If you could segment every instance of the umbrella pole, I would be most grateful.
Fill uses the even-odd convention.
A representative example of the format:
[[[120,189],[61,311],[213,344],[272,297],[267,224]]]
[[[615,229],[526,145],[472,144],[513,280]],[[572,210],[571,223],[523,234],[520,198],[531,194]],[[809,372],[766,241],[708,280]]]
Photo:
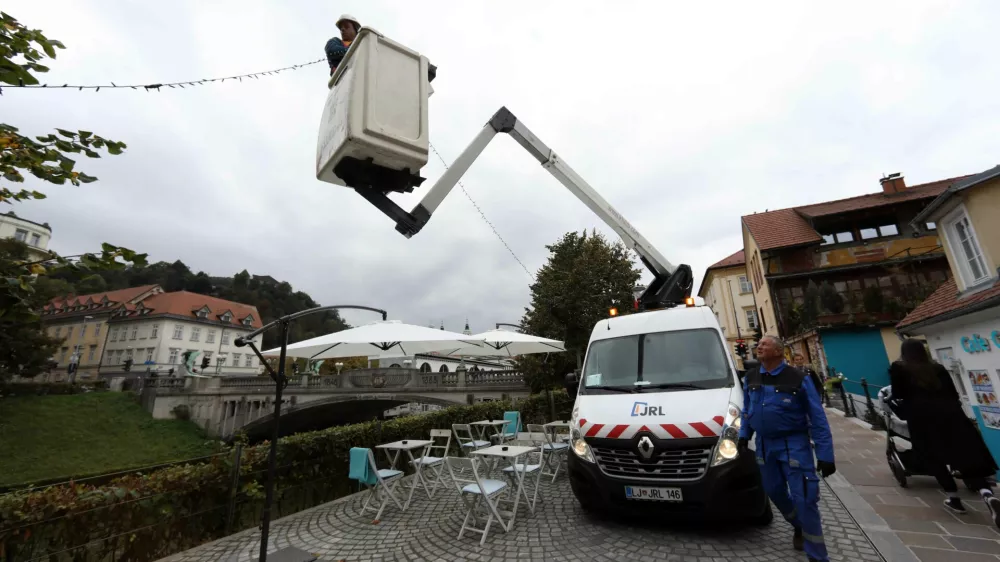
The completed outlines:
[[[287,381],[285,374],[285,366],[289,327],[289,322],[285,320],[280,323],[281,333],[280,339],[281,343],[277,376],[275,378],[275,408],[273,416],[273,429],[269,452],[264,504],[262,512],[260,549],[259,554],[259,562],[266,562],[269,530],[271,515],[270,511],[272,506],[276,476],[276,459],[280,430],[279,426],[282,402],[282,394]]]

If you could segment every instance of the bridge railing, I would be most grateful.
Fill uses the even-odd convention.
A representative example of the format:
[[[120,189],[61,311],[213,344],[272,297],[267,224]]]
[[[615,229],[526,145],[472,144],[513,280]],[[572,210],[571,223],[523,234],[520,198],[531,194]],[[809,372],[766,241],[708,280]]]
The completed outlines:
[[[288,389],[319,391],[330,389],[374,389],[483,388],[507,386],[521,386],[526,384],[523,373],[512,370],[492,371],[422,372],[418,369],[396,368],[353,369],[338,375],[306,375],[289,377]],[[216,389],[234,391],[273,388],[274,382],[266,375],[234,376],[199,378],[180,377],[174,378],[150,378],[146,383],[168,392],[187,391],[197,392]]]

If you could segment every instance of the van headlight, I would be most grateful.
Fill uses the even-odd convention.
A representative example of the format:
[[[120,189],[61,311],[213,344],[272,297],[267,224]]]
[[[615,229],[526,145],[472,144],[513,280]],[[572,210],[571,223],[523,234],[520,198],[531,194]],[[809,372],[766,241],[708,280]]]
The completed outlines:
[[[595,463],[595,459],[592,450],[583,438],[583,436],[579,430],[575,425],[571,431],[571,448],[577,457],[583,460],[591,463]]]
[[[716,447],[715,455],[711,466],[718,466],[731,461],[737,458],[739,454],[738,447],[738,443],[742,420],[741,415],[741,410],[734,404],[730,404],[724,421],[722,435]]]

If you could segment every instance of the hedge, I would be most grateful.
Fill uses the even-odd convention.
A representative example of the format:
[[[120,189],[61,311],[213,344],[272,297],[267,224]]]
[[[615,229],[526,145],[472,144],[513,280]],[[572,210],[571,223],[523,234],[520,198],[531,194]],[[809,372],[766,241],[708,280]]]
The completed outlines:
[[[96,562],[152,561],[259,524],[265,480],[269,443],[265,442],[252,446],[235,445],[228,453],[204,463],[173,466],[144,474],[131,474],[98,486],[72,484],[0,495],[0,560],[6,562],[25,561],[43,557],[49,561]],[[544,423],[550,420],[550,404],[544,393],[519,402],[514,406],[502,401],[452,407],[433,412],[382,422],[371,422],[291,435],[278,441],[278,474],[273,519],[344,496],[358,489],[348,478],[348,452],[351,447],[370,447],[401,439],[427,437],[431,428],[451,428],[451,424],[501,418],[504,411],[514,408],[521,412],[523,423]],[[569,419],[573,401],[563,391],[554,391],[552,395],[557,419]],[[241,450],[239,476],[236,494],[232,495],[236,450]],[[381,464],[385,455],[375,456]]]
[[[108,386],[107,381],[103,380],[78,383],[74,384],[39,382],[18,382],[0,383],[0,397],[51,395],[65,395],[78,394],[91,391],[100,391],[107,390]]]

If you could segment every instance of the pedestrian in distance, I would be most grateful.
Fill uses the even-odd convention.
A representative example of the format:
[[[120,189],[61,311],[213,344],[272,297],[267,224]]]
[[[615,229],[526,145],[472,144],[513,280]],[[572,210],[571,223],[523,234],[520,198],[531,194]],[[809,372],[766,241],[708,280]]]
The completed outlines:
[[[825,562],[829,560],[824,540],[818,503],[820,494],[817,468],[824,478],[836,473],[831,432],[819,394],[805,372],[784,362],[784,344],[774,336],[763,336],[757,344],[757,357],[761,368],[747,373],[743,380],[744,400],[743,417],[738,447],[741,452],[749,453],[749,440],[756,436],[756,458],[765,490],[774,504],[794,529],[793,545],[796,550],[804,550],[810,562]],[[813,441],[815,445],[815,463]]]
[[[817,392],[822,399],[823,393],[823,381],[819,374],[806,362],[804,355],[800,352],[796,352],[793,356],[793,362],[796,367],[804,372],[812,381],[816,388]]]
[[[889,368],[892,399],[900,401],[903,417],[907,421],[913,450],[919,452],[930,474],[934,475],[948,497],[943,504],[947,509],[960,515],[967,512],[958,495],[958,487],[950,470],[957,470],[968,487],[978,492],[987,506],[995,524],[1000,528],[1000,498],[995,497],[987,478],[996,473],[998,466],[972,421],[966,416],[952,378],[943,365],[931,360],[923,341],[908,338],[901,345],[901,359],[894,362]]]
[[[361,25],[356,18],[347,14],[343,14],[338,20],[336,24],[341,36],[329,39],[325,46],[325,51],[330,68],[330,75],[332,76],[345,55],[352,42],[356,39],[357,35],[361,28]]]

